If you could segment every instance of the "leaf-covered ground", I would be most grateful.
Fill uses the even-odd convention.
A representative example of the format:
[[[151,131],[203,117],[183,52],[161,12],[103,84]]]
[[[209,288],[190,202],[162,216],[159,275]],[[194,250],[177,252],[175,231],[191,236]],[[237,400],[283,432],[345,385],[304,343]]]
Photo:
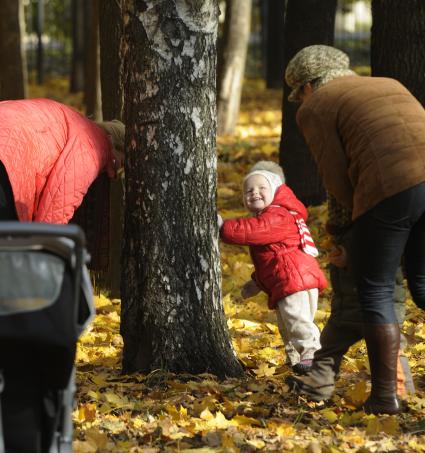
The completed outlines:
[[[291,372],[285,364],[284,349],[277,329],[274,312],[267,310],[265,297],[261,295],[243,302],[239,294],[241,285],[250,278],[252,268],[246,248],[222,245],[223,292],[225,309],[235,349],[248,370],[245,378],[220,382],[212,375],[175,375],[158,370],[148,375],[122,376],[120,370],[122,340],[119,334],[120,301],[96,296],[97,317],[79,343],[77,361],[77,405],[74,414],[74,449],[75,453],[92,452],[251,452],[259,450],[282,452],[366,452],[425,451],[425,316],[409,302],[404,330],[409,340],[408,354],[418,392],[407,399],[409,411],[399,416],[368,416],[355,408],[366,398],[368,389],[368,365],[365,346],[363,341],[351,349],[344,362],[336,393],[332,401],[325,404],[312,404],[289,393],[283,380]],[[235,136],[219,138],[219,208],[224,217],[245,215],[242,205],[240,188],[243,175],[251,164],[262,158],[277,160],[280,134],[281,92],[265,90],[260,82],[246,82],[240,119]],[[323,229],[327,208],[320,206],[310,210],[310,227],[319,244],[326,244]],[[79,98],[62,97],[66,92],[61,84],[50,86],[51,92],[32,92],[33,96],[48,95],[79,107]],[[329,291],[320,300],[317,321],[321,328],[329,315]],[[321,264],[326,268],[326,250],[321,251]]]

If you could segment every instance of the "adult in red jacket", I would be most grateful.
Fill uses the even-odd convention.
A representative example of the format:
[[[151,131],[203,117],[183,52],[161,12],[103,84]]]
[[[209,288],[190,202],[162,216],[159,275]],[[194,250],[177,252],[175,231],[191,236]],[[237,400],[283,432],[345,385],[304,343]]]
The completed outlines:
[[[276,174],[266,170],[255,170],[246,175],[244,186],[245,205],[255,216],[224,221],[220,231],[220,236],[223,241],[231,244],[248,245],[255,270],[253,278],[258,287],[269,295],[268,303],[269,309],[276,309],[281,332],[285,345],[289,342],[295,347],[300,364],[305,366],[297,366],[291,353],[288,357],[295,369],[301,372],[306,372],[314,353],[320,347],[319,338],[320,334],[314,323],[314,314],[317,308],[317,293],[326,287],[326,279],[313,255],[307,253],[302,245],[300,231],[297,221],[302,220],[306,231],[305,222],[308,216],[306,208],[296,197],[290,188],[280,181],[276,181]],[[267,194],[268,187],[264,185],[264,178],[269,184],[272,194]],[[258,183],[254,179],[258,176]]]
[[[109,176],[114,176],[118,166],[122,164],[124,137],[124,125],[118,121],[95,123],[71,108],[50,99],[0,101],[0,220],[31,221],[64,224],[70,220],[78,207],[92,182],[103,171],[107,171]]]

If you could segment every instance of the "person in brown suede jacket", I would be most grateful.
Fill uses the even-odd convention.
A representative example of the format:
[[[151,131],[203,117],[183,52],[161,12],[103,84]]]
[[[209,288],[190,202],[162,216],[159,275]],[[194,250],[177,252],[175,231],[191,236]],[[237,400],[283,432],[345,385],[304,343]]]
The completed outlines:
[[[400,341],[400,331],[394,311],[394,288],[397,268],[404,253],[407,281],[413,299],[418,306],[425,309],[425,110],[408,90],[397,81],[387,78],[361,77],[350,71],[348,55],[330,46],[314,45],[305,48],[298,52],[289,63],[285,75],[286,81],[293,90],[289,98],[302,103],[297,114],[297,122],[314,158],[326,189],[341,204],[352,211],[354,254],[353,258],[359,298],[363,311],[365,337],[370,365],[372,385],[371,395],[363,407],[367,412],[392,414],[401,411],[396,391],[397,359]]]

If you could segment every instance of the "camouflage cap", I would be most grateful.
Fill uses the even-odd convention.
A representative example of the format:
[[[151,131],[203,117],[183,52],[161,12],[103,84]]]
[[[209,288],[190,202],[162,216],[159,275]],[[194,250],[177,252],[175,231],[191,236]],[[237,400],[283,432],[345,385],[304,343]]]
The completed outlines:
[[[326,74],[332,72],[334,76],[339,75],[346,75],[349,65],[349,56],[342,51],[333,47],[324,45],[313,45],[301,49],[290,61],[286,69],[285,76],[286,83],[293,89],[288,98],[289,101],[295,102],[299,101],[299,93],[301,88],[307,83],[326,76]]]

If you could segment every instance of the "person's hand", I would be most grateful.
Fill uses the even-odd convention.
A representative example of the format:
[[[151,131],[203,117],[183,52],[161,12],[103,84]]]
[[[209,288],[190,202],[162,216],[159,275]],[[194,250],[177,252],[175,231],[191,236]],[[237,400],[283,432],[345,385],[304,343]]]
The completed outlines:
[[[330,264],[332,264],[337,267],[340,268],[346,267],[347,263],[347,254],[346,249],[342,246],[336,246],[328,255],[328,260]]]
[[[223,225],[223,223],[224,223],[222,218],[220,214],[217,214],[217,219],[218,227],[220,230]]]
[[[109,177],[113,179],[123,178],[124,174],[124,161],[125,157],[123,153],[112,148],[111,147],[112,154],[107,166],[106,170]]]
[[[243,299],[246,299],[254,296],[258,294],[261,290],[257,285],[255,281],[251,279],[251,280],[244,284],[241,289],[241,295]]]
[[[114,157],[113,162],[116,172],[118,173],[123,170],[124,166],[125,157],[124,153],[120,151],[113,148],[112,151]]]

